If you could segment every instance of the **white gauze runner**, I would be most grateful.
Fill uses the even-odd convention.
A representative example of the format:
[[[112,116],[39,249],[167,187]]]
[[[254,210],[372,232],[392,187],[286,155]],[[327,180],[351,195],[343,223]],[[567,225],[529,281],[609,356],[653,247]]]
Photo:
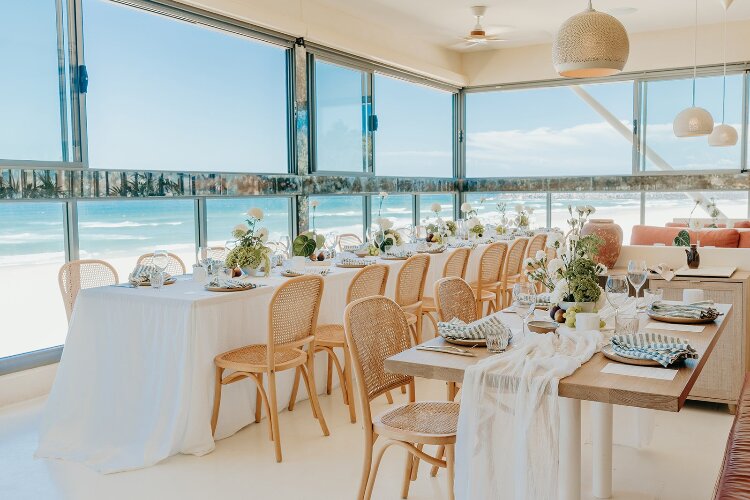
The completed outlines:
[[[455,461],[455,495],[458,500],[483,499],[501,499],[532,500],[557,498],[559,422],[558,381],[571,374],[598,351],[602,337],[598,331],[575,331],[562,327],[559,336],[527,334],[525,339],[506,353],[488,358],[466,370],[463,382]]]

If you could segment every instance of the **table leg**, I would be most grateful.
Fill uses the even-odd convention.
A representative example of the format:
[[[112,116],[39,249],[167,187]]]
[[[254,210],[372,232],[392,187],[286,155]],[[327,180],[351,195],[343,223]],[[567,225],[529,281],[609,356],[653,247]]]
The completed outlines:
[[[591,402],[592,418],[592,442],[593,452],[592,456],[593,468],[593,493],[596,498],[606,499],[612,497],[612,457],[613,435],[613,408],[611,404],[596,402]]]
[[[559,500],[580,500],[581,496],[581,411],[580,400],[560,397],[559,402],[560,415],[559,442]]]

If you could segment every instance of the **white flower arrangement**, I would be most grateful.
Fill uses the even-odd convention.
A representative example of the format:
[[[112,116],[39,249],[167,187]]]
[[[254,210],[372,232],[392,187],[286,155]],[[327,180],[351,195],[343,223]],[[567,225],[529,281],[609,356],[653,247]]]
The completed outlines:
[[[240,224],[234,227],[232,234],[235,239],[237,244],[228,254],[226,260],[227,267],[233,268],[237,267],[244,268],[257,269],[264,267],[265,273],[270,272],[271,264],[270,260],[271,250],[265,244],[268,238],[268,231],[265,227],[257,227],[264,215],[260,208],[254,207],[247,211],[248,218],[245,224]]]
[[[431,206],[431,211],[436,214],[436,215],[440,213],[442,209],[442,206],[438,203],[433,203]]]
[[[394,224],[393,223],[390,219],[386,218],[377,218],[375,221],[376,223],[382,231],[385,231],[392,228]]]
[[[259,221],[263,220],[264,216],[264,213],[262,209],[255,207],[250,209],[249,209],[247,213],[250,217]]]

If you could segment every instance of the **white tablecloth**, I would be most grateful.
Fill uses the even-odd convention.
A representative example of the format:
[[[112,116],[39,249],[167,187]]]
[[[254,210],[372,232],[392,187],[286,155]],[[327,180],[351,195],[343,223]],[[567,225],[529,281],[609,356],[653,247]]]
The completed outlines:
[[[44,412],[37,457],[65,459],[84,463],[99,471],[107,473],[149,466],[177,453],[202,455],[214,449],[210,426],[212,408],[215,355],[239,346],[267,342],[267,311],[273,291],[285,278],[273,276],[253,280],[266,286],[248,291],[229,293],[208,292],[187,277],[159,290],[144,288],[135,289],[114,286],[83,290],[77,298],[60,366]],[[223,386],[220,412],[216,435],[217,439],[230,436],[254,420],[255,386],[250,380]],[[319,318],[319,323],[341,323],[348,286],[357,269],[334,268],[326,278]],[[449,251],[432,256],[425,288],[430,296],[434,281],[440,278]],[[279,410],[287,405],[294,372],[290,370],[279,374],[277,381]],[[316,379],[319,393],[325,389],[325,357],[321,352],[316,359]],[[392,267],[386,294],[393,297],[397,273],[404,261],[386,261]],[[479,252],[477,248],[472,253],[467,278],[476,277]],[[300,400],[308,397],[304,390],[299,390]]]

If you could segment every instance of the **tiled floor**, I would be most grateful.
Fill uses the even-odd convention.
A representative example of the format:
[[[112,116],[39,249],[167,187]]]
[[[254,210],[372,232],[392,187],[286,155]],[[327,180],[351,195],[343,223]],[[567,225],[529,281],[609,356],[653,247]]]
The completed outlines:
[[[249,426],[234,436],[219,442],[215,451],[203,457],[178,455],[150,468],[118,474],[101,475],[78,464],[32,459],[37,437],[37,427],[43,399],[0,409],[0,498],[5,500],[36,499],[116,500],[151,499],[211,499],[224,498],[247,499],[353,499],[357,491],[361,464],[362,431],[359,425],[350,424],[339,393],[321,399],[332,436],[323,438],[306,402],[300,403],[295,411],[281,413],[281,427],[284,461],[281,465],[275,462],[265,423]],[[618,445],[614,452],[614,486],[616,499],[710,499],[732,419],[725,409],[703,404],[691,404],[678,414],[657,413],[653,442],[641,449]],[[373,497],[380,499],[399,499],[403,461],[402,450],[394,449],[386,454]],[[447,499],[444,472],[431,479],[424,466],[408,497],[413,500]],[[441,398],[445,392],[441,383],[419,381],[417,391],[419,399]],[[590,498],[591,485],[589,472],[591,468],[590,444],[583,444],[583,498]],[[633,413],[616,412],[616,433],[630,428]],[[629,437],[616,434],[616,442],[627,442]],[[584,430],[588,424],[587,407],[584,403]]]

